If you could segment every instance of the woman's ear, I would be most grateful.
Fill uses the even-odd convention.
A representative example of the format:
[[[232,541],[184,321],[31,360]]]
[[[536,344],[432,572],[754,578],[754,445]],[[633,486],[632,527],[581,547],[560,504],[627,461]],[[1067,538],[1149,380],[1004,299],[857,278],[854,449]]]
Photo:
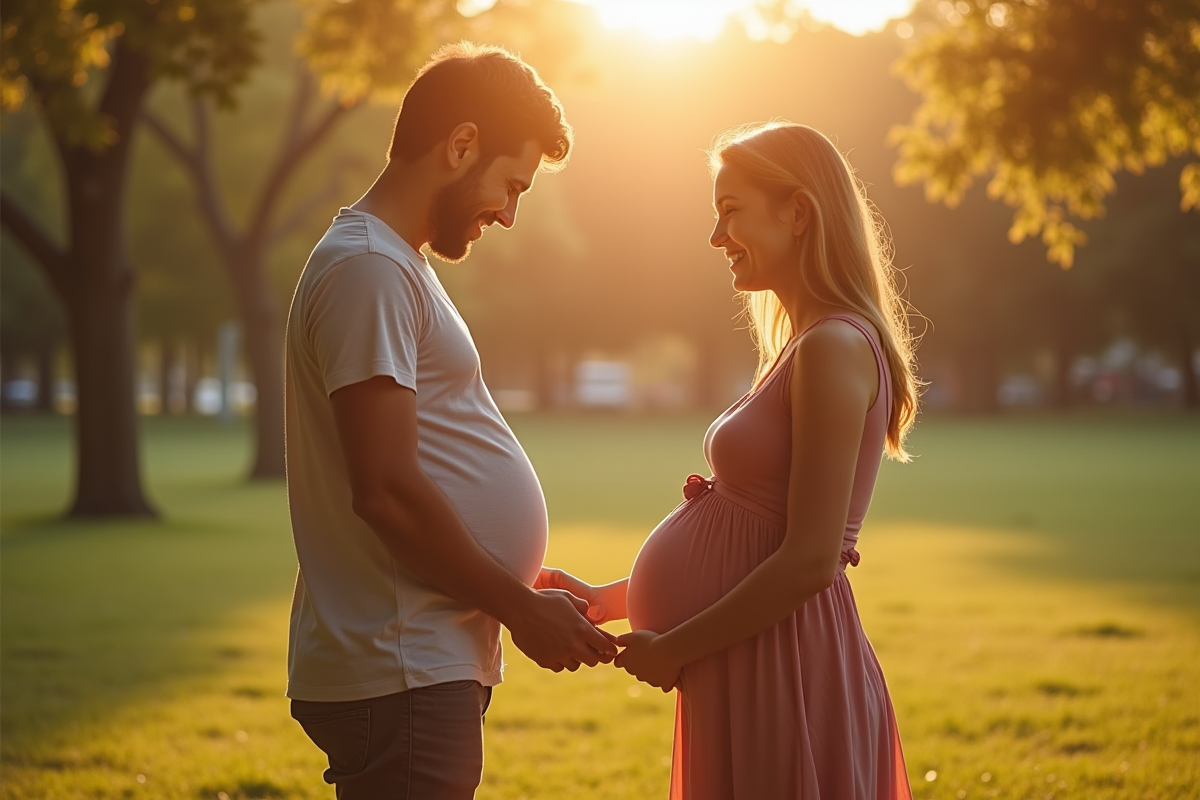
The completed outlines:
[[[806,232],[813,214],[813,204],[807,193],[797,189],[790,199],[790,211],[792,218],[792,234],[798,238]]]
[[[476,123],[464,122],[456,126],[447,138],[445,154],[448,166],[454,171],[464,166],[470,166],[474,159],[478,157],[479,149],[479,132]]]

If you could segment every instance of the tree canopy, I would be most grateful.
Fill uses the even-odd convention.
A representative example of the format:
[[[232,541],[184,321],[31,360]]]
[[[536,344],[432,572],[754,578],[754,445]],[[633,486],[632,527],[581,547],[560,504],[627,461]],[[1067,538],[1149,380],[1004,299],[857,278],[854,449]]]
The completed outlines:
[[[95,151],[113,143],[119,134],[110,116],[94,102],[92,79],[110,66],[117,43],[148,62],[150,81],[171,77],[185,82],[194,92],[212,95],[225,105],[233,103],[233,89],[242,83],[257,61],[258,34],[250,26],[250,3],[244,0],[116,0],[15,0],[5,3],[5,18],[0,30],[0,99],[6,112],[20,109],[31,93],[37,98],[47,125],[73,145],[86,145]]]
[[[1120,170],[1139,173],[1172,157],[1189,156],[1180,173],[1181,209],[1200,211],[1200,163],[1191,159],[1200,158],[1200,0],[1155,0],[1151,2],[1109,2],[1105,0],[981,0],[946,2],[925,1],[914,14],[916,40],[897,68],[923,100],[909,125],[897,127],[891,135],[901,154],[894,175],[901,184],[924,182],[927,198],[954,206],[977,178],[988,175],[988,194],[1016,209],[1008,235],[1015,243],[1040,233],[1050,260],[1068,268],[1086,237],[1076,222],[1102,216]]]
[[[45,221],[32,214],[5,190],[0,193],[0,221],[42,269],[67,311],[78,396],[76,495],[71,508],[72,516],[155,514],[142,492],[134,395],[133,268],[129,261],[123,214],[132,137],[149,89],[165,79],[178,79],[192,92],[228,103],[257,60],[258,35],[251,25],[251,0],[54,0],[15,0],[6,4],[0,31],[0,102],[6,112],[20,111],[31,100],[53,144],[63,174],[63,237],[52,236]]]

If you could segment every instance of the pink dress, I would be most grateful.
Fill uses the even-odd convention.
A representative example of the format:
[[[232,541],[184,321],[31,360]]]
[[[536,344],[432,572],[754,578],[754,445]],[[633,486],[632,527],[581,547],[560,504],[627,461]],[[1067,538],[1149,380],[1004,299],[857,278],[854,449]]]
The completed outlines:
[[[837,316],[820,320],[843,319],[870,339],[879,369],[879,396],[867,413],[843,543],[841,565],[833,584],[773,628],[685,666],[679,681],[670,792],[672,800],[907,800],[911,797],[893,709],[878,662],[862,628],[845,568],[858,563],[857,540],[878,473],[892,398],[887,364],[872,333],[853,317]],[[652,532],[637,557],[628,586],[628,612],[632,628],[665,632],[702,611],[732,589],[778,548],[784,538],[791,443],[790,379],[795,348],[788,349],[763,384],[724,412],[710,427],[704,441],[705,455],[714,475],[711,482],[692,475],[685,501]]]

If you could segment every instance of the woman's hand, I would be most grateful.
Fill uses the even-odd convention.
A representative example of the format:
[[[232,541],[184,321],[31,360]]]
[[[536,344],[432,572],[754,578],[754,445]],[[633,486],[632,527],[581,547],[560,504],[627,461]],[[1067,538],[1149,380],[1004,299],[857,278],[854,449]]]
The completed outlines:
[[[613,620],[626,618],[625,592],[627,583],[626,579],[599,587],[593,586],[562,570],[553,568],[543,568],[534,584],[533,589],[559,589],[567,591],[588,603],[587,619],[597,626]]]
[[[617,638],[617,644],[625,649],[620,652],[616,658],[614,664],[624,669],[639,680],[668,692],[674,688],[679,679],[679,674],[683,666],[664,646],[661,636],[649,630],[640,630],[625,634]]]

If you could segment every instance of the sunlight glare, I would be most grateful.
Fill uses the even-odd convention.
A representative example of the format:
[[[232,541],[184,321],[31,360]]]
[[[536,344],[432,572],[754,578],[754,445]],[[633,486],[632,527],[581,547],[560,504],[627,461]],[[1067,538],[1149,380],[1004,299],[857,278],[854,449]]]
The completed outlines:
[[[695,39],[710,41],[718,36],[730,18],[737,14],[753,14],[754,0],[576,0],[594,8],[602,24],[610,30],[636,30],[657,39]],[[786,4],[791,14],[807,12],[815,21],[831,25],[853,35],[861,35],[883,29],[889,21],[907,15],[916,0],[791,0]],[[461,2],[478,2],[482,0],[461,0]]]
[[[602,24],[611,30],[635,29],[656,39],[682,39],[687,38],[711,41],[718,36],[729,18],[734,12],[748,5],[747,0],[694,0],[687,2],[676,0],[580,0],[594,8]]]
[[[906,16],[911,12],[915,0],[803,0],[799,5],[806,8],[815,20],[829,24],[847,33],[858,36],[882,30],[889,21]]]

